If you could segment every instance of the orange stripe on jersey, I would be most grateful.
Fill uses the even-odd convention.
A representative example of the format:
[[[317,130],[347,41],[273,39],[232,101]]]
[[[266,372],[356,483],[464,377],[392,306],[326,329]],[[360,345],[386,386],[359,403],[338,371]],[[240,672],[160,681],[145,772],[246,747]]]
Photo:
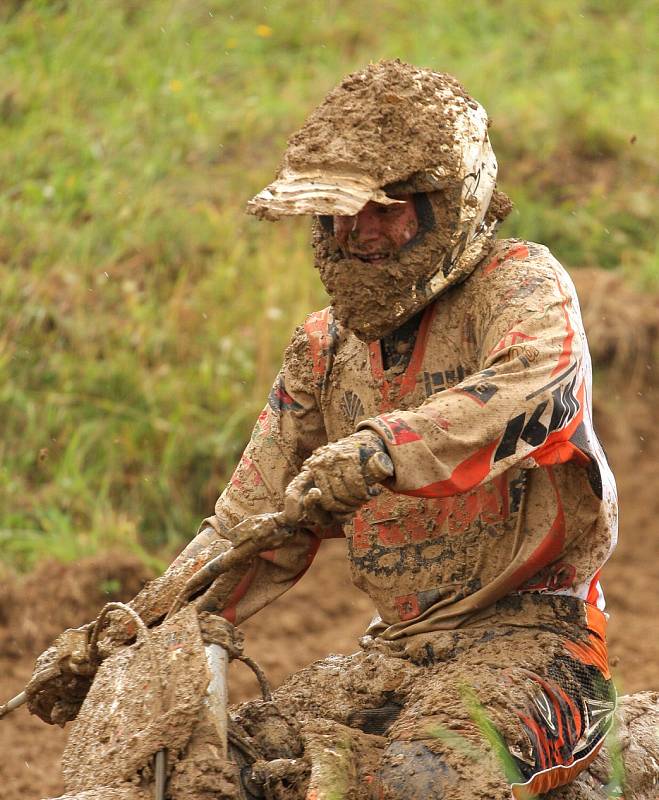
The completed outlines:
[[[225,607],[219,615],[225,618],[234,625],[236,618],[236,608],[237,604],[245,595],[251,584],[255,574],[257,566],[257,562],[255,562],[241,580],[236,587],[228,599]]]
[[[542,448],[539,454],[535,455],[535,460],[538,465],[547,466],[562,464],[570,462],[576,463],[582,466],[587,466],[590,462],[590,458],[583,453],[579,448],[569,441],[567,442],[559,442],[549,448]]]
[[[567,305],[570,300],[569,296],[566,296],[557,280],[561,293],[563,297],[562,308],[565,319],[566,327],[566,334],[563,343],[562,351],[560,355],[556,366],[552,372],[551,377],[561,373],[569,364],[572,354],[572,343],[574,336],[574,330],[572,327],[567,309]]]
[[[305,322],[304,327],[308,338],[312,362],[313,375],[317,378],[322,378],[325,374],[327,366],[327,357],[329,345],[329,324],[330,310],[329,307],[319,311],[315,312],[310,315]]]
[[[426,348],[429,331],[437,309],[437,303],[432,303],[424,314],[421,321],[410,361],[403,375],[399,377],[401,386],[400,391],[400,396],[403,397],[412,391],[417,386],[417,376],[422,366],[425,355]]]
[[[486,478],[489,473],[493,454],[498,444],[498,440],[487,445],[469,457],[456,468],[448,479],[432,483],[415,490],[396,490],[403,494],[416,497],[431,498],[449,497],[457,494],[466,492],[475,487]]]
[[[593,605],[593,606],[597,606],[598,601],[600,597],[600,592],[599,581],[601,573],[601,568],[594,575],[591,581],[588,593],[586,598],[586,602]]]
[[[380,414],[392,410],[391,398],[391,386],[399,386],[397,395],[399,399],[413,391],[417,384],[417,377],[423,364],[429,331],[437,309],[437,304],[432,303],[423,314],[410,361],[403,373],[389,381],[385,379],[381,345],[380,340],[369,343],[369,359],[372,373],[377,382],[381,395]]]
[[[525,245],[521,244],[512,248],[506,252],[504,256],[504,260],[508,260],[513,259],[521,260],[525,259],[529,257],[529,248]]]
[[[529,251],[527,245],[517,245],[509,250],[501,256],[497,256],[484,267],[485,274],[488,274],[500,266],[506,261],[512,259],[526,259],[529,255]]]

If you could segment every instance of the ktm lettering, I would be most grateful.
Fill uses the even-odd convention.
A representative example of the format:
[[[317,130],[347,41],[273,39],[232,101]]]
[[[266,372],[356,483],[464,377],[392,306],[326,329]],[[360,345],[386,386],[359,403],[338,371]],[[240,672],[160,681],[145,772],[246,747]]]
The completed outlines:
[[[576,382],[576,376],[563,390],[559,387],[552,392],[551,400],[545,400],[539,403],[528,418],[526,413],[520,414],[510,420],[507,425],[494,457],[494,463],[514,454],[517,450],[520,440],[535,448],[539,447],[553,431],[562,429],[579,411],[579,403],[574,394]],[[551,401],[552,411],[550,421],[546,424],[541,420]]]

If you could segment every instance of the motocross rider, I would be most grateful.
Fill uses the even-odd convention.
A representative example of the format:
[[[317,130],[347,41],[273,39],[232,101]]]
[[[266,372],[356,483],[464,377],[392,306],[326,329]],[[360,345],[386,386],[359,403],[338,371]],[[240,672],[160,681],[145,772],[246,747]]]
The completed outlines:
[[[258,557],[218,613],[237,625],[290,588],[306,572],[323,538],[345,536],[354,582],[371,597],[377,611],[360,653],[344,658],[342,671],[310,667],[304,680],[308,699],[331,671],[338,698],[331,713],[314,706],[313,713],[387,737],[382,759],[369,778],[373,797],[500,797],[542,793],[569,782],[594,759],[609,728],[615,704],[608,665],[600,571],[616,542],[616,486],[592,425],[590,361],[574,287],[566,272],[543,245],[494,236],[511,203],[495,188],[497,164],[488,135],[488,115],[451,76],[386,60],[344,78],[290,139],[277,179],[248,203],[248,211],[266,219],[303,214],[312,215],[314,258],[332,305],[310,315],[294,334],[273,388],[233,477],[197,536],[165,574],[132,603],[148,621],[162,615],[184,578],[229,544],[226,532],[250,515],[303,505],[307,521],[288,544]],[[39,683],[37,671],[28,692],[31,710],[50,723],[74,718],[91,676],[84,671]],[[392,687],[378,684],[386,669],[376,669],[368,699],[348,690],[376,656],[403,664]],[[479,769],[461,767],[450,738],[432,732],[455,727],[487,755]],[[394,466],[391,477],[374,487],[365,466],[376,453],[386,453]],[[488,737],[462,691],[467,684],[495,734]],[[258,723],[245,711],[246,728],[258,746]],[[515,770],[499,778],[502,747]],[[274,697],[285,698],[299,683],[294,680]]]

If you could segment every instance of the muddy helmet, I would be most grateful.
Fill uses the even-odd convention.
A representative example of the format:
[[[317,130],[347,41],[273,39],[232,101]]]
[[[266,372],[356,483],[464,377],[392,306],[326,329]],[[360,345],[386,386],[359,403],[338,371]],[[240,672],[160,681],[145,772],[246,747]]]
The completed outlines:
[[[506,203],[491,204],[505,210],[494,213],[490,207],[496,185],[497,163],[488,136],[488,117],[483,107],[467,94],[459,82],[449,75],[415,67],[397,60],[378,62],[346,77],[311,114],[303,126],[289,140],[276,180],[249,201],[247,211],[260,217],[273,220],[286,215],[314,214],[314,241],[316,262],[339,319],[364,340],[375,340],[396,328],[449,286],[466,277],[490,248],[496,226],[505,215]],[[370,201],[386,204],[398,202],[394,196],[409,193],[428,198],[421,234],[376,274],[340,251],[332,233],[331,216],[356,214]],[[360,297],[360,309],[355,308],[355,291]],[[351,275],[352,285],[347,285],[342,276]]]

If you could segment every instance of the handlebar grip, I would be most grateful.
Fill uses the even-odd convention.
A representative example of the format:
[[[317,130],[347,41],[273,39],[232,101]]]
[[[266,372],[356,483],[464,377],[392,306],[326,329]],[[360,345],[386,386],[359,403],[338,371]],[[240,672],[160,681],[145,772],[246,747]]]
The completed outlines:
[[[364,473],[367,484],[370,485],[380,482],[394,475],[394,466],[392,461],[388,454],[384,452],[377,452],[369,458],[364,467]]]

